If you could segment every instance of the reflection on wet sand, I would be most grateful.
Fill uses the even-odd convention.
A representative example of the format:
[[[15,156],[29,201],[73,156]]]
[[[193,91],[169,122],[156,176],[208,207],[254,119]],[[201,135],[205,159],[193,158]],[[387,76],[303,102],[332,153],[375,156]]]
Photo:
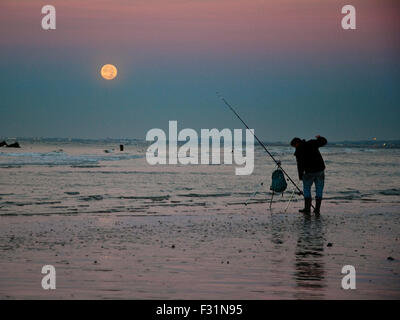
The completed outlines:
[[[294,278],[297,290],[294,297],[298,299],[323,298],[324,296],[324,288],[326,287],[325,276],[324,253],[323,255],[324,245],[324,231],[322,218],[316,216],[304,215],[304,218],[301,219],[297,228],[298,236],[297,244],[295,252],[295,267]]]

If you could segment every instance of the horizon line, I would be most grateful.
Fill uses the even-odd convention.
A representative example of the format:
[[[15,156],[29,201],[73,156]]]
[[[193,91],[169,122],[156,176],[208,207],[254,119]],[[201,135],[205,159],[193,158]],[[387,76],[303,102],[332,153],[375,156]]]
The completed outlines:
[[[4,140],[8,139],[13,140],[55,140],[83,140],[92,141],[111,140],[109,141],[124,140],[146,141],[145,138],[139,138],[117,137],[90,138],[84,137],[46,137],[42,136],[30,137],[23,136],[19,137],[19,136],[16,137],[0,136],[0,140]],[[400,138],[395,139],[367,139],[345,140],[338,140],[328,141],[328,144],[349,143],[361,142],[368,143],[376,143],[385,142],[387,143],[400,142]],[[264,143],[285,144],[290,142],[283,141],[279,140],[271,141],[273,140],[260,140]],[[256,140],[254,144],[258,143]],[[186,142],[184,141],[178,141],[181,142]],[[169,141],[168,139],[165,141]]]

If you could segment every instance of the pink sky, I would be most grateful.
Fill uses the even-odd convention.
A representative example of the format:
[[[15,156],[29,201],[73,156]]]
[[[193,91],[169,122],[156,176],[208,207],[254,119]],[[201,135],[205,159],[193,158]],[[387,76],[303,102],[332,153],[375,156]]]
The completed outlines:
[[[357,31],[345,31],[340,28],[341,7],[350,2],[330,0],[157,0],[99,0],[95,1],[55,0],[51,2],[57,9],[57,30],[46,33],[40,28],[42,0],[18,1],[2,0],[0,7],[0,38],[3,45],[34,46],[54,46],[100,48],[118,48],[122,50],[137,49],[155,53],[159,51],[179,54],[196,53],[223,55],[232,50],[236,53],[252,55],[295,54],[299,52],[316,52],[323,54],[355,47],[361,50],[391,50],[399,44],[392,40],[396,30],[400,30],[399,1],[356,0],[351,2],[357,8]]]

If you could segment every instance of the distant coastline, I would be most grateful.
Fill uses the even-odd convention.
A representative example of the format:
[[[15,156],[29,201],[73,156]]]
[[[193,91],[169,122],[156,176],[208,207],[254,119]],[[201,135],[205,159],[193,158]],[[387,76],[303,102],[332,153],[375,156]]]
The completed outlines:
[[[18,141],[32,143],[87,143],[85,144],[110,143],[137,144],[139,143],[148,144],[144,139],[128,138],[105,138],[101,139],[85,138],[59,138],[55,137],[51,138],[47,137],[0,137],[0,140]],[[346,140],[342,141],[338,141],[328,142],[327,147],[352,148],[362,148],[385,149],[396,149],[400,148],[400,140]],[[279,141],[275,142],[267,141],[262,142],[269,146],[288,146],[290,142],[285,142]]]

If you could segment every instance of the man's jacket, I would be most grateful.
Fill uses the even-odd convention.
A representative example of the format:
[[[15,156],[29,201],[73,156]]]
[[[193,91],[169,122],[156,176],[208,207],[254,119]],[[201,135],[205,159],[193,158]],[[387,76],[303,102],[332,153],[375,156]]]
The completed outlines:
[[[319,138],[307,141],[303,140],[297,148],[294,155],[296,156],[299,178],[301,181],[304,173],[313,173],[321,171],[325,169],[324,161],[319,151],[319,148],[327,144],[327,140],[323,137],[319,137]]]

